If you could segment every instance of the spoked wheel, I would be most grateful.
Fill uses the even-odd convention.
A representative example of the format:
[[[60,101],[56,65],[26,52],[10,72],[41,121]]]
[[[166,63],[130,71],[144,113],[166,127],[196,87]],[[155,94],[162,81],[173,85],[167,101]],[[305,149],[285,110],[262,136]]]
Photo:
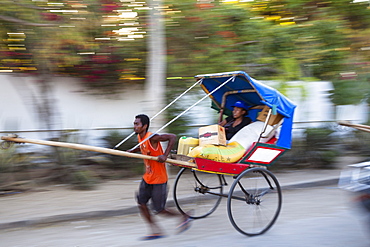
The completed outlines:
[[[268,170],[261,168],[252,168],[242,172],[237,177],[230,189],[228,197],[227,209],[229,218],[232,224],[240,233],[250,236],[262,234],[268,230],[275,222],[281,210],[282,198],[281,188],[275,176]]]
[[[174,201],[179,211],[184,214],[189,214],[193,219],[197,219],[205,217],[213,213],[220,203],[222,198],[223,184],[224,179],[222,175],[202,172],[193,170],[188,168],[182,168],[177,175],[174,185]]]

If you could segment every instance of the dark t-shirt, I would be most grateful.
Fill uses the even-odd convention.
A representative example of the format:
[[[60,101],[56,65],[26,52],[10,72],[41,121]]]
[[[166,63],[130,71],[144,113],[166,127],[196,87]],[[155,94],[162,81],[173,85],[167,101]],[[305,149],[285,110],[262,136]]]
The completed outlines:
[[[244,117],[241,123],[233,127],[233,124],[235,120],[232,116],[230,116],[226,118],[226,122],[227,122],[224,127],[225,129],[226,135],[226,139],[229,140],[241,129],[252,122],[250,118],[248,117]]]

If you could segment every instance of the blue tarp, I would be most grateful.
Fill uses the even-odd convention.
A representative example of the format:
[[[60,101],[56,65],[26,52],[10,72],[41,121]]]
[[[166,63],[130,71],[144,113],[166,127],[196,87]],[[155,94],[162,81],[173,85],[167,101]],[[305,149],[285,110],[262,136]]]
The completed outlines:
[[[229,80],[226,84],[210,96],[215,103],[220,106],[222,101],[223,96],[226,92],[230,91],[250,89],[251,90],[255,90],[255,92],[251,92],[234,94],[228,96],[226,102],[225,108],[231,111],[233,110],[232,105],[237,101],[242,101],[250,106],[254,106],[264,104],[275,110],[280,114],[284,116],[284,121],[281,128],[280,137],[277,143],[278,146],[290,149],[292,136],[291,134],[293,121],[292,120],[296,105],[275,89],[264,84],[252,78],[246,73],[243,71],[234,71],[232,72],[228,72],[212,74],[197,75],[195,78],[202,79],[202,86],[206,93],[211,92],[227,80]],[[235,77],[230,80],[229,79]]]

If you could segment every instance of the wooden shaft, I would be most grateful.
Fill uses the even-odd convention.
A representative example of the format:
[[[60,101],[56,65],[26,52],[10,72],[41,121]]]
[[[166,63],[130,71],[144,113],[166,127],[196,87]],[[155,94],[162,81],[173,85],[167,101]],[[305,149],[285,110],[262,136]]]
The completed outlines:
[[[367,132],[369,132],[370,134],[370,129],[366,128],[354,127],[355,128],[362,131]]]
[[[347,121],[339,121],[338,124],[349,127],[352,127],[363,131],[370,132],[370,126],[359,124],[354,124]]]
[[[89,151],[103,153],[120,156],[143,159],[153,160],[157,160],[157,157],[134,153],[127,152],[123,151],[110,149],[81,144],[67,143],[62,142],[48,141],[29,139],[17,138],[6,136],[2,136],[1,139],[7,141],[19,143],[27,143],[43,145],[61,147]],[[166,162],[170,163],[184,166],[197,168],[196,164],[184,161],[176,160],[167,158]]]

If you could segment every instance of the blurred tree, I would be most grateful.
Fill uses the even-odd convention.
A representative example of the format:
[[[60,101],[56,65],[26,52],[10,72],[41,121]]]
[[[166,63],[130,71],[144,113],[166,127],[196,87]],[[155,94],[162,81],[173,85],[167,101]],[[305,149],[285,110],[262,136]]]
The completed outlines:
[[[59,16],[52,14],[47,17],[43,15],[35,17],[35,13],[39,13],[45,11],[53,9],[53,8],[37,6],[24,1],[3,1],[1,6],[0,19],[4,20],[1,26],[1,33],[4,42],[1,48],[1,54],[3,67],[8,68],[12,71],[30,72],[38,76],[38,84],[41,97],[38,98],[34,97],[38,116],[42,121],[40,122],[45,124],[44,128],[51,129],[53,124],[53,114],[55,111],[51,108],[53,107],[52,100],[50,96],[50,85],[49,81],[50,65],[43,57],[49,56],[45,52],[43,43],[47,38],[50,33],[43,29],[51,30],[56,26],[55,21],[59,21]],[[43,18],[50,18],[54,23],[45,23]],[[41,40],[40,37],[44,37],[41,43],[36,40]]]
[[[242,1],[203,1],[187,0],[179,2],[167,0],[173,10],[167,13],[168,64],[168,73],[172,76],[180,75],[187,76],[202,73],[208,73],[243,69],[251,75],[260,79],[272,79],[284,82],[291,80],[328,80],[334,83],[333,99],[335,104],[348,104],[348,99],[340,101],[343,92],[347,91],[349,95],[355,96],[350,102],[357,102],[361,99],[367,98],[370,86],[364,79],[368,76],[359,76],[356,80],[352,80],[350,85],[362,84],[350,87],[345,84],[341,75],[353,72],[357,74],[369,74],[364,68],[369,66],[370,45],[368,40],[370,19],[368,4],[366,1],[356,3],[351,0],[344,0],[325,2],[317,0],[257,0],[248,2]],[[338,89],[338,96],[334,95]],[[364,89],[358,92],[358,88]]]
[[[266,23],[251,19],[253,16],[249,10],[237,5],[233,5],[216,3],[202,3],[199,1],[188,0],[180,2],[174,1],[167,1],[172,3],[171,7],[173,11],[168,13],[167,18],[168,67],[168,72],[170,76],[192,76],[196,74],[209,73],[239,69],[245,67],[254,67],[259,66],[259,59],[263,57],[262,49],[257,49],[261,45],[259,39],[263,37],[263,31],[266,27]]]
[[[368,80],[369,76],[365,68],[369,62],[369,53],[367,48],[370,44],[368,39],[370,19],[368,4],[366,1],[358,2],[347,0],[329,1],[325,2],[316,0],[280,0],[264,1],[254,1],[252,5],[256,8],[257,12],[274,23],[276,41],[269,44],[271,52],[277,60],[277,65],[285,61],[280,59],[286,57],[292,58],[299,66],[300,74],[296,79],[304,77],[332,81],[334,86],[331,97],[334,104],[338,105],[358,103],[362,100],[368,98],[370,87]],[[283,75],[288,72],[287,69],[280,69]],[[288,75],[288,79],[295,79]]]
[[[52,2],[28,0],[4,0],[0,6],[0,35],[3,41],[0,45],[0,72],[10,72],[17,80],[23,75],[31,75],[35,78],[38,92],[30,96],[36,109],[36,114],[42,129],[56,130],[56,106],[52,91],[53,87],[53,76],[66,75],[83,78],[84,86],[101,94],[113,94],[122,88],[123,82],[130,83],[137,81],[143,81],[145,70],[145,45],[140,42],[133,42],[137,39],[143,39],[144,31],[137,22],[138,14],[129,7],[129,3],[122,4],[120,0],[78,0],[74,1],[56,0]],[[51,156],[62,169],[66,167],[66,161],[62,160],[60,150],[55,149]],[[56,135],[49,131],[51,137],[61,139],[60,132]],[[28,94],[33,94],[33,91],[24,91]]]
[[[331,80],[335,85],[337,80],[341,80],[341,74],[351,72],[367,74],[367,70],[358,68],[368,66],[370,52],[368,39],[370,19],[368,3],[349,0],[342,0],[327,2],[316,0],[257,0],[248,2],[240,1],[164,0],[160,10],[166,21],[167,77],[188,77],[197,74],[236,70],[243,70],[260,79],[276,79],[281,81],[296,80]],[[0,48],[1,70],[38,74],[41,82],[56,74],[61,74],[82,77],[87,87],[94,89],[99,93],[111,94],[129,83],[144,82],[148,50],[146,42],[147,30],[150,25],[149,5],[145,2],[110,0],[79,0],[73,1],[57,0],[52,2],[24,0],[4,0],[0,8],[0,34],[3,41]],[[178,87],[178,80],[167,80],[169,89]],[[368,96],[367,89],[357,93],[363,98]],[[358,83],[367,76],[360,76],[354,83]],[[339,82],[334,88],[339,90],[343,83]],[[348,91],[358,87],[347,87]],[[46,86],[42,91],[48,91]]]
[[[73,1],[57,0],[52,2],[44,1],[20,0],[4,0],[0,6],[0,36],[3,41],[0,45],[0,62],[1,72],[12,72],[13,76],[32,75],[37,78],[38,94],[32,96],[37,114],[41,124],[40,128],[53,129],[55,124],[56,111],[52,91],[52,77],[62,75],[79,77],[88,90],[102,95],[111,95],[122,90],[124,85],[130,83],[143,82],[145,78],[145,63],[146,49],[144,39],[145,30],[138,22],[139,11],[145,21],[146,10],[138,10],[134,11],[129,2],[122,3],[118,0],[83,0]],[[26,94],[32,94],[31,90]]]
[[[317,13],[314,18],[307,21],[304,17],[296,16],[295,9],[304,9],[308,1],[253,1],[253,3],[235,3],[231,4],[221,3],[196,4],[197,1],[187,0],[180,3],[173,3],[173,8],[180,10],[169,15],[167,29],[169,61],[169,72],[182,73],[179,71],[198,69],[201,73],[242,68],[247,70],[250,74],[267,78],[291,80],[307,77],[315,77],[321,79],[328,79],[339,69],[347,52],[344,48],[349,43],[342,29],[338,29],[344,23],[335,16],[329,16],[330,13]],[[305,19],[305,23],[299,19]]]
[[[142,12],[144,19],[146,11],[133,11],[133,7],[129,7],[129,3],[122,4],[119,0],[83,0],[73,1],[57,0],[52,3],[45,1],[17,0],[17,1],[4,0],[0,8],[0,32],[4,42],[0,48],[1,68],[10,71],[31,73],[35,75],[48,74],[48,77],[59,75],[77,76],[83,78],[86,86],[100,92],[105,89],[105,93],[112,93],[122,88],[123,83],[143,82],[145,71],[145,42],[134,42],[144,38],[145,31],[139,24],[138,12]]]

